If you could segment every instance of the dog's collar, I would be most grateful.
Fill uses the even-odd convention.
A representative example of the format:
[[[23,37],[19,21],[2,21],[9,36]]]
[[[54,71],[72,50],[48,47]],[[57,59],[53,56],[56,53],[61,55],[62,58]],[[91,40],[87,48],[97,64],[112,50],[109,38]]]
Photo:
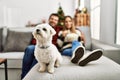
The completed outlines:
[[[46,49],[50,47],[51,46],[37,46],[42,49]]]

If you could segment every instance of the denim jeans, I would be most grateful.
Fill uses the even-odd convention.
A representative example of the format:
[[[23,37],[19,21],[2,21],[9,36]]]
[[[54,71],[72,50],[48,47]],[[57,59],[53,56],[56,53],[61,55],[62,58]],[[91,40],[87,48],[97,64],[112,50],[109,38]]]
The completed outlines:
[[[81,45],[80,42],[76,41],[73,41],[72,43],[72,47],[70,48],[64,49],[61,54],[64,55],[68,56],[72,56],[73,52],[77,47]]]
[[[29,71],[37,62],[37,60],[35,58],[34,53],[35,45],[31,45],[29,46],[25,49],[25,53],[23,58],[22,67],[22,71],[21,78],[22,80]]]

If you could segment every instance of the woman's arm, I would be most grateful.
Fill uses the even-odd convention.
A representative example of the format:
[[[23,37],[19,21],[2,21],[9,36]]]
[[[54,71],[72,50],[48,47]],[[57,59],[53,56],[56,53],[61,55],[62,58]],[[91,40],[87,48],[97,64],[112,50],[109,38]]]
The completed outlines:
[[[80,30],[75,30],[78,32],[76,33],[80,35],[80,37],[79,41],[83,43],[84,46],[85,42],[85,37],[84,33]]]
[[[84,33],[81,32],[81,42],[82,40],[85,45],[85,37]]]

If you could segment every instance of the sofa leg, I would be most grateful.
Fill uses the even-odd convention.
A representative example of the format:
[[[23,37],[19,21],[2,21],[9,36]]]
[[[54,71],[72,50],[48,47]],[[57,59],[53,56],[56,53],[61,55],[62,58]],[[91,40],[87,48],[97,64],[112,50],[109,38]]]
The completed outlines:
[[[7,58],[4,64],[5,68],[5,80],[8,80],[8,76],[7,67]]]

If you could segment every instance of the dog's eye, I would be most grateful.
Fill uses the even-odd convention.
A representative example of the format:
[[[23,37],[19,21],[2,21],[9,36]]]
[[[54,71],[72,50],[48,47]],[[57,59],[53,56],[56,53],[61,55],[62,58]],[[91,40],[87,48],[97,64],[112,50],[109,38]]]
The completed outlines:
[[[45,28],[42,29],[45,31],[47,31],[47,29]]]

